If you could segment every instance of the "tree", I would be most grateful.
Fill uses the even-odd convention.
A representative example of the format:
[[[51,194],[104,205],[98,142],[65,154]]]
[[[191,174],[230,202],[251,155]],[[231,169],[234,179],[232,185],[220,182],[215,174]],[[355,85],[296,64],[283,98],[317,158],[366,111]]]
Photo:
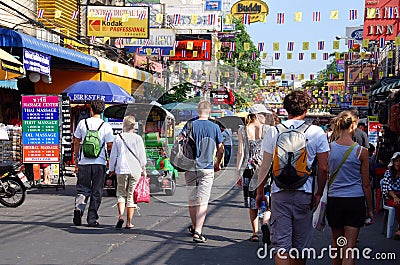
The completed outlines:
[[[194,97],[189,97],[188,94],[192,91],[195,86],[192,84],[188,82],[184,82],[177,85],[173,87],[163,96],[161,104],[165,104],[177,102],[184,102]]]

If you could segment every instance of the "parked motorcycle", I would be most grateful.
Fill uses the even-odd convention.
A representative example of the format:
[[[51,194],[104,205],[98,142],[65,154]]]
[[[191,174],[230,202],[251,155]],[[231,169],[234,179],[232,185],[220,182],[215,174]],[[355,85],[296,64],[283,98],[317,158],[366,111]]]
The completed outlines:
[[[23,172],[23,164],[19,163],[12,163],[12,164],[0,166],[0,204],[5,206],[14,208],[22,205],[25,200],[26,196],[26,192],[30,185],[27,178]]]

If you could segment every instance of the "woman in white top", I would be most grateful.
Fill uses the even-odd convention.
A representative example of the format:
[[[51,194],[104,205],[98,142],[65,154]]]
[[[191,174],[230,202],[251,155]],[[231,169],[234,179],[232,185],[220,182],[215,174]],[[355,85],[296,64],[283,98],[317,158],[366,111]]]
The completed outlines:
[[[123,133],[116,137],[111,151],[109,164],[110,166],[110,174],[117,174],[117,189],[118,209],[119,215],[116,228],[122,228],[124,221],[124,211],[126,206],[127,212],[127,223],[125,228],[129,229],[133,227],[132,220],[136,205],[134,201],[133,194],[136,186],[141,175],[146,176],[146,170],[145,166],[147,162],[144,143],[142,138],[138,134],[134,133],[135,127],[135,120],[134,116],[126,116],[123,121]]]

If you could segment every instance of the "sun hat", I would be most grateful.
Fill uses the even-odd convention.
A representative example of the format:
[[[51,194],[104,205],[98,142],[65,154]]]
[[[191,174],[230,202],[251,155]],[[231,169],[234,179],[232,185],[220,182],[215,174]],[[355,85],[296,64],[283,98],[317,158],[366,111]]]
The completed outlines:
[[[251,107],[250,106],[249,113],[254,114],[263,113],[272,114],[272,112],[267,109],[264,105],[260,104],[256,104]]]
[[[392,167],[393,165],[393,161],[399,157],[400,157],[400,152],[395,152],[393,155],[389,164],[388,167]]]

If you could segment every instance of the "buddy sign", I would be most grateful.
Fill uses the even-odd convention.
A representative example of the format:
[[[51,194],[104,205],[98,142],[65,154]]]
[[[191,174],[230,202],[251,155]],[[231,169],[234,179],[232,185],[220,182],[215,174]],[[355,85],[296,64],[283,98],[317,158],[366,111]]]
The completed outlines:
[[[235,18],[239,20],[243,20],[245,15],[249,15],[249,23],[259,22],[260,21],[264,21],[265,17],[269,12],[269,9],[266,3],[260,0],[244,0],[236,2],[231,9],[231,13]]]
[[[149,39],[149,6],[143,6],[121,7],[101,6],[88,6],[87,25],[87,35],[90,36],[106,37],[129,38],[138,38]]]

